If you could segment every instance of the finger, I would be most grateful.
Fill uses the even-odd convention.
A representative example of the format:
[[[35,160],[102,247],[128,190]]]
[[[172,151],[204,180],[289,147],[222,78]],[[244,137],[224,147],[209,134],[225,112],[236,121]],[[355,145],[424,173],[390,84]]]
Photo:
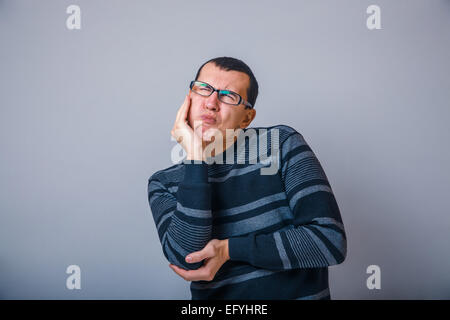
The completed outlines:
[[[183,122],[187,123],[188,121],[188,116],[190,108],[191,102],[189,95],[186,95],[186,99],[184,107],[183,105],[182,118]]]
[[[188,280],[183,273],[184,270],[174,265],[170,264],[169,263],[169,267],[178,275],[183,278],[183,279]]]
[[[205,273],[205,268],[202,267],[196,270],[187,270],[177,267],[179,266],[174,265],[170,265],[173,271],[186,280],[189,281],[207,280],[208,276]]]
[[[190,263],[194,263],[199,262],[212,256],[209,251],[207,247],[205,247],[205,248],[199,251],[191,253],[190,254],[186,256],[186,262]]]
[[[176,118],[176,122],[179,122],[181,117],[182,117],[182,115],[184,111],[183,111],[188,101],[188,95],[186,95],[184,100],[181,106],[178,110]]]

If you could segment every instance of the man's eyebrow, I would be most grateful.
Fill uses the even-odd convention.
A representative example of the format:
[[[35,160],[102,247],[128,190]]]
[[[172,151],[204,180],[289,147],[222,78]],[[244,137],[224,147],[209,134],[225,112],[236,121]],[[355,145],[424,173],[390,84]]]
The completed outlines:
[[[237,90],[231,89],[229,87],[230,85],[226,85],[224,89],[221,90],[225,90],[230,91],[240,94],[239,93]]]

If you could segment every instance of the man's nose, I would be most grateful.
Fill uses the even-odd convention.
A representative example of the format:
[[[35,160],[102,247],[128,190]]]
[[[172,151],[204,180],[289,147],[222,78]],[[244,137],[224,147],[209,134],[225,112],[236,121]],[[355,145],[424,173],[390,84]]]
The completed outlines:
[[[220,101],[218,98],[218,92],[216,91],[208,97],[207,96],[206,104],[206,108],[210,110],[214,110],[218,111],[219,109]]]

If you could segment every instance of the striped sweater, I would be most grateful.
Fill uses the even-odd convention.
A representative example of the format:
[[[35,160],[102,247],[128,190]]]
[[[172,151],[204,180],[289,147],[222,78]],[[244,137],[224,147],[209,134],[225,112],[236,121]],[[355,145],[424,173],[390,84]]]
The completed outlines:
[[[247,128],[242,131],[244,139],[239,139],[224,152],[199,164],[185,161],[154,173],[148,180],[148,200],[164,254],[169,262],[185,269],[198,269],[203,262],[190,264],[184,261],[189,253],[200,250],[212,239],[229,239],[229,259],[219,270],[212,281],[192,281],[190,286],[192,299],[330,299],[328,279],[328,266],[342,263],[346,256],[347,242],[341,215],[329,182],[319,161],[301,134],[285,124],[270,127]],[[263,170],[275,165],[275,170],[269,174],[262,174]],[[256,134],[250,138],[249,131]]]

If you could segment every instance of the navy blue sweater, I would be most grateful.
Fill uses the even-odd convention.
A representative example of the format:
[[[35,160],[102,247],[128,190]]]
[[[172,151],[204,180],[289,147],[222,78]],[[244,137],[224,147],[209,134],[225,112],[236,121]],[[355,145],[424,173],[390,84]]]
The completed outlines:
[[[148,180],[148,200],[165,256],[169,262],[185,269],[198,269],[203,262],[191,264],[184,261],[189,253],[200,250],[212,239],[229,239],[229,259],[219,270],[212,281],[192,281],[190,287],[193,299],[330,299],[328,279],[328,266],[342,263],[346,256],[347,243],[343,224],[338,206],[329,182],[319,161],[301,134],[289,126],[279,125],[272,127],[243,129],[243,138],[251,132],[256,139],[238,139],[228,150],[199,164],[183,162],[154,173]]]

